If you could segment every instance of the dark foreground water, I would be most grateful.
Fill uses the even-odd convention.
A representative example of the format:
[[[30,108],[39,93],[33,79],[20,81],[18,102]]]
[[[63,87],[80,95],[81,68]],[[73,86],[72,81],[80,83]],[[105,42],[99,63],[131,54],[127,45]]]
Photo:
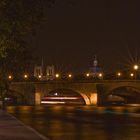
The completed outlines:
[[[7,111],[22,121],[26,124],[29,125],[44,135],[52,140],[140,140],[140,108],[138,107],[103,107],[79,106],[73,107],[75,106],[41,106],[33,107],[29,106],[15,107],[10,106],[6,108]]]

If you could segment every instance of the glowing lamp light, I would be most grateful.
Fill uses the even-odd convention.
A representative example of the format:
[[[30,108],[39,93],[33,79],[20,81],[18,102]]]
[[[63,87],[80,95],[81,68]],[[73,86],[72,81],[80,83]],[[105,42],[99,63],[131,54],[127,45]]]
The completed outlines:
[[[134,74],[132,73],[129,75],[132,77],[134,77]]]
[[[43,77],[40,75],[37,77],[40,79]]]
[[[24,78],[27,79],[28,77],[27,73],[26,75],[25,73]]]
[[[9,74],[8,79],[11,80],[12,78],[11,74],[10,76]]]
[[[68,77],[71,78],[72,76],[72,74],[69,74]]]
[[[99,76],[100,78],[104,76],[103,75],[102,73],[99,73]]]
[[[91,75],[88,73],[85,75],[88,77]]]
[[[55,77],[58,78],[61,76],[58,74],[56,74]]]
[[[122,75],[119,71],[117,74],[117,76],[121,76]]]
[[[134,70],[138,70],[139,66],[138,65],[134,65],[133,68]]]

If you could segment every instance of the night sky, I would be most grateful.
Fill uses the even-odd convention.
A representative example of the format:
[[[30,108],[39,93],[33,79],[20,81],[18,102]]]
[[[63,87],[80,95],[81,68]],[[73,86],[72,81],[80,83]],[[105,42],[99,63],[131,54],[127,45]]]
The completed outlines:
[[[130,59],[130,55],[136,58],[140,51],[140,4],[139,0],[131,0],[131,2],[127,0],[91,0],[56,0],[53,6],[47,9],[47,13],[46,15],[47,19],[46,23],[41,26],[38,30],[36,34],[32,36],[29,42],[33,49],[34,54],[40,57],[43,57],[46,65],[49,64],[54,64],[58,70],[62,71],[83,72],[88,70],[92,65],[93,58],[95,54],[96,54],[100,64],[105,72],[117,70],[121,68],[125,68],[125,63],[127,64]]]

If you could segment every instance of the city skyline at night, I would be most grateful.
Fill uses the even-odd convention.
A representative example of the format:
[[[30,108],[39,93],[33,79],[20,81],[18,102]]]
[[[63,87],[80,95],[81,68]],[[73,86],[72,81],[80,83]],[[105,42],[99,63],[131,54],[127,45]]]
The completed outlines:
[[[136,0],[131,1],[125,0],[57,0],[0,0],[0,85],[0,140],[61,140],[138,140],[140,137],[139,129],[140,131],[140,1]]]

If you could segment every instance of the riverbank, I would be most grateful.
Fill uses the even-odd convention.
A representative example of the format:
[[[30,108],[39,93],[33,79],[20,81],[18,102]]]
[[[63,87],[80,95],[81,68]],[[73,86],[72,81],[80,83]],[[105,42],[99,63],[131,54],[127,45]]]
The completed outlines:
[[[47,138],[37,132],[33,129],[25,125],[21,122],[11,115],[7,113],[2,110],[0,110],[0,140],[48,140]]]

